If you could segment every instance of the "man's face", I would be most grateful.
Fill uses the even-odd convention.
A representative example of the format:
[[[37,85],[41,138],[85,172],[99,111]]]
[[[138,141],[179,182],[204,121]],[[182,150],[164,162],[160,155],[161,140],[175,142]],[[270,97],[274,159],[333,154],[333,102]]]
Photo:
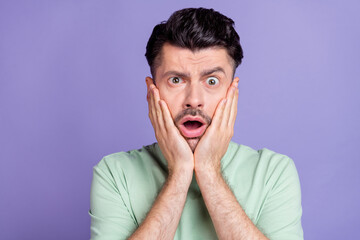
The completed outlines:
[[[221,99],[225,98],[228,89],[232,81],[233,71],[233,65],[230,57],[225,48],[209,48],[193,52],[191,50],[174,46],[169,44],[164,44],[162,51],[160,66],[156,70],[156,78],[155,82],[160,94],[160,98],[164,100],[167,104],[175,124],[184,138],[186,139],[193,152],[197,144],[207,128],[210,124],[216,108]]]

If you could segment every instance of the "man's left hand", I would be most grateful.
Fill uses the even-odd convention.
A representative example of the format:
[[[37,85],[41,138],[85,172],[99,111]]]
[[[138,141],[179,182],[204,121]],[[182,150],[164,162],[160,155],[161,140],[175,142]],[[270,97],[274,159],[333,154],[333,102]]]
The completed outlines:
[[[195,170],[196,173],[210,173],[221,174],[221,165],[220,161],[226,152],[229,144],[233,135],[235,121],[237,113],[238,91],[238,85],[239,79],[236,77],[228,89],[226,97],[220,101],[215,111],[211,124],[201,138],[194,152]]]

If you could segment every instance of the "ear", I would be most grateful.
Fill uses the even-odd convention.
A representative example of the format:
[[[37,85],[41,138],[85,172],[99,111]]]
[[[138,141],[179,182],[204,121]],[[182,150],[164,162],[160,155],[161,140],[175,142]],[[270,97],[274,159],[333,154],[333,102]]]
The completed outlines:
[[[147,76],[145,80],[146,80],[146,83],[149,90],[150,85],[153,84],[155,85],[153,79],[151,77]]]

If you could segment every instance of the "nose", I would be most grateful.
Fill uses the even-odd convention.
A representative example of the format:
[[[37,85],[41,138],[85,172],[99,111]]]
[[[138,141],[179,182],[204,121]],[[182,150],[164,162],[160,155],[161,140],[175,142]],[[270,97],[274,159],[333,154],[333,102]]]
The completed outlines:
[[[204,105],[204,95],[201,88],[197,83],[193,83],[193,84],[188,85],[186,89],[186,94],[184,104],[184,108],[194,108],[194,109],[198,108],[202,108]]]

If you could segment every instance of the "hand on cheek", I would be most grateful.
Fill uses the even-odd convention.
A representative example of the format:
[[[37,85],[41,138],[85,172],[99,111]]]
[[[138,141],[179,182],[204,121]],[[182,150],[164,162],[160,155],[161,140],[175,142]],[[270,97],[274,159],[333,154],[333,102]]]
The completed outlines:
[[[154,84],[152,78],[146,78],[147,88],[147,98],[149,110],[149,117],[152,123],[159,146],[164,156],[168,163],[169,175],[176,174],[181,172],[183,176],[192,177],[194,166],[194,161],[193,154],[187,142],[181,135],[174,123],[167,105],[164,100],[160,99],[159,91]]]
[[[210,171],[218,173],[221,173],[221,168],[220,161],[226,152],[229,144],[233,135],[235,121],[237,113],[238,91],[238,87],[237,89],[239,79],[236,77],[228,89],[226,97],[220,101],[216,109],[212,122],[200,140],[194,152],[195,172],[206,171]]]

